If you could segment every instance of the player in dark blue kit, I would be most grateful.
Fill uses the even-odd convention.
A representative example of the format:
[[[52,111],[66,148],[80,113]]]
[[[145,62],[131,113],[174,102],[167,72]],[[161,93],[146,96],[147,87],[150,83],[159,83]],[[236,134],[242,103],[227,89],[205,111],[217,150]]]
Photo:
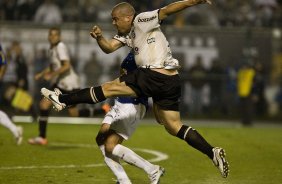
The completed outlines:
[[[125,138],[126,141],[132,134],[135,130],[139,121],[143,118],[147,110],[148,106],[148,98],[146,97],[133,98],[129,97],[119,97],[115,99],[115,104],[107,114],[106,114],[101,126],[100,130],[96,138],[96,141],[102,152],[104,157],[105,162],[115,175],[117,178],[117,183],[122,184],[131,184],[131,182],[119,161],[119,159],[123,159],[126,162],[134,165],[144,170],[148,175],[152,184],[157,184],[161,175],[164,173],[164,169],[157,165],[152,164],[138,155],[128,148],[122,145],[121,144]],[[122,63],[121,66],[122,73],[127,73],[131,72],[137,68],[134,58],[134,54],[129,53]]]

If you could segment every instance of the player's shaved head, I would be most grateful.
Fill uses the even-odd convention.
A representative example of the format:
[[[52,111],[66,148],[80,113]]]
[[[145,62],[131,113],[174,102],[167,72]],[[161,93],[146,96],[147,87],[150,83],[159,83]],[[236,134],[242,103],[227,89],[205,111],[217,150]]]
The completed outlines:
[[[118,15],[125,16],[130,16],[135,14],[135,10],[132,5],[126,2],[121,2],[123,3],[120,3],[114,6],[113,10],[111,11],[113,12],[117,12],[120,14]]]

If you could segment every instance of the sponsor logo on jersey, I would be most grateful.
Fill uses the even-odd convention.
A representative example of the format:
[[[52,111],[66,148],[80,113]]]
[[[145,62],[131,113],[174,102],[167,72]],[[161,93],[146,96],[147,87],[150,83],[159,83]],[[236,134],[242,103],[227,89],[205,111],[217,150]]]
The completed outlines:
[[[151,37],[153,38],[148,38],[147,41],[148,44],[150,44],[154,42],[155,42],[155,37]]]
[[[138,18],[138,22],[146,22],[154,20],[154,19],[158,17],[156,15],[148,18]]]

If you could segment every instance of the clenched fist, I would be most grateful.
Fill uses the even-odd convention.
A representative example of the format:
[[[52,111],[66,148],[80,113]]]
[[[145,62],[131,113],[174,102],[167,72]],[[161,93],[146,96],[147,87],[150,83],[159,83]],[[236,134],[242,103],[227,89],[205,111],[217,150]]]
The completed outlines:
[[[96,39],[102,36],[102,30],[100,29],[101,28],[95,25],[90,32],[90,35],[94,38]]]

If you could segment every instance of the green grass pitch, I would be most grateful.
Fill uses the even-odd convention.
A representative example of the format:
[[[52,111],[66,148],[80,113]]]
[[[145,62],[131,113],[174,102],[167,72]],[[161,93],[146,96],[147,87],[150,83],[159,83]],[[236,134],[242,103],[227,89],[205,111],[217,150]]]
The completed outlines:
[[[229,177],[225,179],[221,177],[218,171],[207,157],[186,144],[186,143],[169,135],[162,126],[158,125],[141,124],[130,140],[125,142],[125,145],[136,150],[136,152],[147,159],[151,159],[157,156],[138,150],[144,149],[157,151],[166,154],[170,158],[154,163],[161,165],[166,169],[166,173],[161,179],[161,184],[278,184],[282,182],[282,127],[263,127],[245,128],[233,126],[216,127],[192,125],[213,145],[225,147],[231,171]],[[100,125],[81,125],[59,124],[49,124],[48,129],[48,134],[49,146],[34,146],[27,144],[26,140],[31,137],[37,135],[37,124],[21,124],[24,128],[24,143],[20,146],[16,146],[12,136],[9,131],[1,126],[0,129],[0,184],[114,184],[114,176],[104,164],[100,151],[95,145],[95,137]],[[130,165],[123,165],[126,171],[134,184],[144,184],[149,183],[147,176],[143,171]]]

